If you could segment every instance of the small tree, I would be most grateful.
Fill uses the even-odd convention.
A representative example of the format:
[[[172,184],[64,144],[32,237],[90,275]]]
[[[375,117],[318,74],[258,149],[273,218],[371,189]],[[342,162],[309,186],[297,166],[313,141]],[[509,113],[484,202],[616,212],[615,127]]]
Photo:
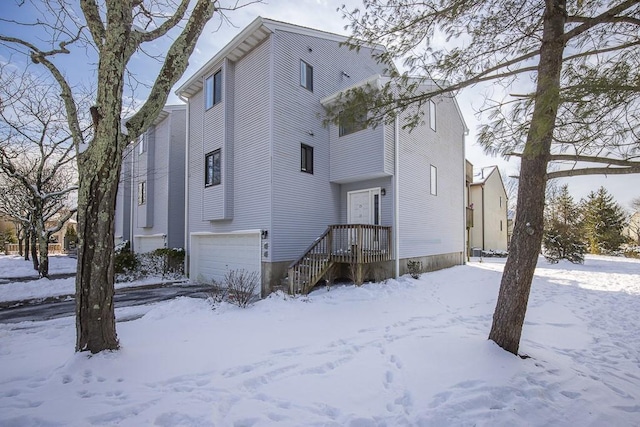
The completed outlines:
[[[12,189],[11,193],[0,198],[5,200],[0,201],[9,215],[24,222],[23,216],[27,214],[32,244],[34,268],[38,271],[40,277],[49,277],[48,246],[50,237],[62,228],[64,224],[76,211],[75,206],[69,206],[69,195],[76,192],[75,150],[64,114],[64,103],[57,95],[53,84],[26,72],[19,74],[3,65],[0,69],[0,98],[3,102],[0,112],[0,172]]]
[[[584,224],[589,245],[589,251],[593,254],[609,253],[617,251],[625,241],[623,232],[626,216],[623,209],[618,205],[604,187],[600,187],[597,191],[590,193],[582,203]]]
[[[545,227],[543,239],[543,254],[548,261],[555,263],[562,259],[566,259],[574,263],[583,263],[586,250],[585,239],[584,233],[578,213],[578,208],[573,199],[569,193],[567,183],[558,191],[554,191],[549,200],[545,210]]]

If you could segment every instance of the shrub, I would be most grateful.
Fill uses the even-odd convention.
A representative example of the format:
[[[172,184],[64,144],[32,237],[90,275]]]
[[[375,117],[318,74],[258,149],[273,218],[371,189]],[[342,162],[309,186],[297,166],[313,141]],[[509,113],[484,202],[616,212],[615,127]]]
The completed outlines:
[[[125,241],[115,247],[115,255],[114,262],[116,277],[116,281],[131,281],[135,279],[135,273],[138,266],[138,261],[135,254],[131,250],[129,241]]]
[[[408,261],[407,262],[407,269],[412,278],[417,279],[419,279],[420,275],[422,271],[422,264],[420,261],[414,260],[410,260]]]
[[[229,302],[242,308],[245,308],[254,302],[256,298],[255,292],[258,286],[258,274],[255,272],[249,272],[242,270],[231,270],[225,273],[224,284],[227,290],[228,297],[227,298]]]

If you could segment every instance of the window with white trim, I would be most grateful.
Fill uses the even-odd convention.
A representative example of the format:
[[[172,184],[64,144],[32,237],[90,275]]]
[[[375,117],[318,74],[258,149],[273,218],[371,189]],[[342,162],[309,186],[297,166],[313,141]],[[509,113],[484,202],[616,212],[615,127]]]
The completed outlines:
[[[433,100],[429,100],[429,122],[430,128],[434,131],[436,131],[436,105],[434,101]]]
[[[436,194],[437,196],[437,168],[431,164],[430,169],[430,194],[435,196]]]
[[[300,59],[300,85],[305,88],[312,92],[313,92],[313,67],[304,61]]]

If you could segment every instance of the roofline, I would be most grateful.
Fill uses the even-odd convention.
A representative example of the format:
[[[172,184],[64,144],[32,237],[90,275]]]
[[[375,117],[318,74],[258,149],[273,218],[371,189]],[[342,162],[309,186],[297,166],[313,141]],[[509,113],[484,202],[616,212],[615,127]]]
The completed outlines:
[[[188,98],[196,91],[189,91],[187,90],[200,80],[218,63],[244,44],[251,48],[236,56],[236,60],[242,57],[266,38],[267,34],[271,34],[278,30],[292,32],[299,34],[335,41],[342,43],[349,41],[350,37],[311,28],[265,18],[258,16],[197,71],[183,84],[174,93],[181,98]],[[372,49],[386,50],[383,45],[366,45]]]

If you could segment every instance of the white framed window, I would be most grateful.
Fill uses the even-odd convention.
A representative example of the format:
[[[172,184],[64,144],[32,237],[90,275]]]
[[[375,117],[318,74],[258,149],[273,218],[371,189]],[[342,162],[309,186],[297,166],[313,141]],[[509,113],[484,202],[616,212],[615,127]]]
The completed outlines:
[[[145,151],[145,141],[144,134],[138,137],[138,154],[140,155],[144,153]]]
[[[366,113],[362,114],[359,114],[354,117],[346,117],[341,111],[338,116],[339,126],[339,137],[341,137],[362,130],[366,129],[367,125],[367,117]]]
[[[431,129],[435,132],[436,130],[436,105],[434,101],[433,100],[429,100],[429,124]]]
[[[205,79],[205,109],[208,109],[221,102],[222,98],[222,71],[218,70],[217,72]]]
[[[312,92],[313,92],[313,67],[304,61],[300,59],[300,85],[305,88]]]
[[[138,184],[138,205],[143,205],[145,204],[147,199],[146,192],[146,182],[141,180]]]
[[[430,169],[430,194],[435,196],[436,194],[437,196],[437,168],[431,164]]]

